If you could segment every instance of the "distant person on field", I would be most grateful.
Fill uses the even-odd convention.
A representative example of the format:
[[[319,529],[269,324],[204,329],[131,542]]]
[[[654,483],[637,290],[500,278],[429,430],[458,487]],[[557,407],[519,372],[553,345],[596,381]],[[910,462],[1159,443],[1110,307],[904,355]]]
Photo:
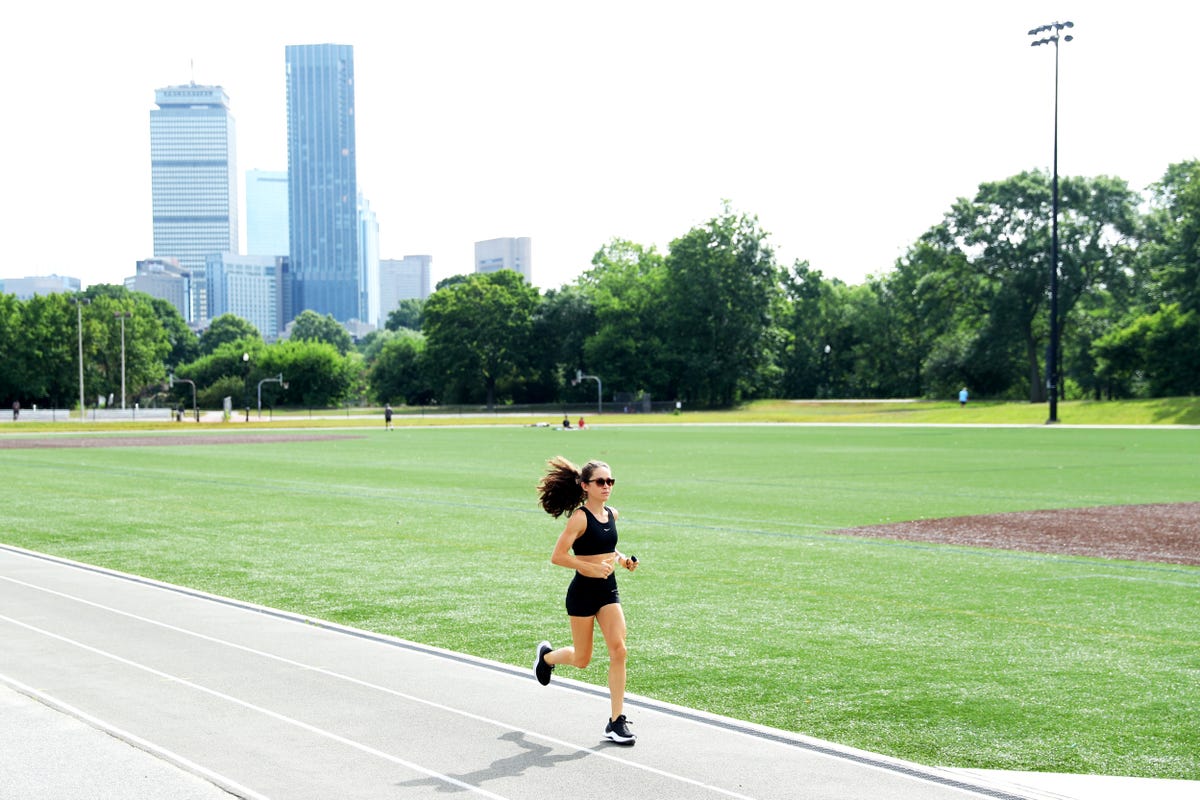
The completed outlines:
[[[568,417],[564,415],[562,422],[562,428],[565,430],[569,430],[571,427],[570,422]]]
[[[577,428],[582,431],[585,427],[585,419],[582,417],[580,417],[577,424]]]
[[[14,422],[18,420],[20,409],[20,405],[19,400],[14,400],[12,407],[13,417]]]
[[[393,417],[393,410],[390,404],[386,404],[384,412],[385,420],[385,428],[389,430],[393,429],[392,419]]]
[[[960,406],[965,406],[968,401],[968,391],[966,387],[963,387],[959,393],[959,398]]]

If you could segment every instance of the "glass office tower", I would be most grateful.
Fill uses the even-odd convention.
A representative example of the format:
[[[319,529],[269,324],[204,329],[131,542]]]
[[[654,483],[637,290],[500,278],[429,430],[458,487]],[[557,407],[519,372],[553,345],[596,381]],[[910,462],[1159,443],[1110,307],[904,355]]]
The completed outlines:
[[[286,172],[276,171],[248,170],[245,183],[247,255],[288,255],[290,246],[288,231],[288,177]]]
[[[323,44],[286,46],[288,136],[289,218],[290,270],[295,284],[295,311],[310,309],[343,322],[359,316],[359,241],[356,168],[353,49],[350,45]]]
[[[222,87],[191,84],[156,89],[155,98],[158,108],[150,111],[150,134],[154,257],[174,258],[193,276],[190,322],[204,325],[206,314],[203,276],[207,254],[238,251],[238,220],[235,128],[227,94]]]

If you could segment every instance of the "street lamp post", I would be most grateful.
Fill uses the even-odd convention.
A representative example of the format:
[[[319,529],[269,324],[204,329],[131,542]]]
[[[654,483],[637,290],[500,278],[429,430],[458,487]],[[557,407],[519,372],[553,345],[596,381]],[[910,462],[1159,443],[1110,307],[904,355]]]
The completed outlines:
[[[121,407],[123,411],[126,409],[126,360],[125,337],[125,320],[133,315],[131,312],[123,311],[121,312],[114,312],[114,316],[120,319],[121,327]]]
[[[1062,30],[1075,27],[1072,21],[1048,23],[1028,31],[1029,36],[1049,35],[1031,42],[1032,47],[1054,44],[1055,52],[1054,93],[1054,129],[1052,187],[1052,233],[1050,279],[1050,342],[1047,367],[1047,388],[1049,392],[1049,417],[1047,424],[1057,423],[1059,339],[1058,306],[1059,252],[1058,229],[1059,203],[1058,158],[1058,94],[1059,72],[1059,38],[1066,42],[1074,40],[1072,34],[1061,35]]]
[[[258,382],[257,391],[257,408],[258,418],[261,419],[262,397],[262,387],[264,383],[271,382],[280,383],[283,388],[287,389],[287,383],[283,381],[281,373],[274,377],[264,378]]]
[[[86,297],[77,296],[72,298],[72,302],[76,304],[77,310],[78,340],[79,374],[79,386],[80,414],[81,422],[86,421],[86,415],[84,391],[84,376],[83,359],[82,336],[82,319],[81,315],[82,305],[86,304],[90,301]]]
[[[244,380],[244,397],[245,421],[249,423],[249,412],[248,385],[250,369],[250,356],[248,352],[244,352],[242,358],[243,363],[245,364],[246,370]]]
[[[595,380],[597,383],[598,414],[602,414],[602,380],[597,376],[584,374],[581,370],[577,370],[576,378],[574,382],[576,384],[585,379]]]
[[[830,344],[825,344],[823,350],[824,355],[823,362],[823,396],[827,398],[832,396],[830,385],[830,361],[832,348]]]
[[[178,382],[190,384],[191,386],[193,397],[193,411],[195,420],[198,424],[199,420],[197,401],[196,385],[194,380],[177,378],[173,374],[169,376],[169,386],[173,387],[174,382]]]

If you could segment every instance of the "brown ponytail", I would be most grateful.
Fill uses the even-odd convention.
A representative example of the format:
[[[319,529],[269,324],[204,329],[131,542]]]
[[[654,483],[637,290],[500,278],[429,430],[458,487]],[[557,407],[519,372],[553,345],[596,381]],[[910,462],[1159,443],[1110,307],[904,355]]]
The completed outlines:
[[[562,456],[555,456],[548,461],[549,469],[538,485],[539,503],[544,510],[556,518],[571,512],[582,504],[585,496],[582,483],[588,480],[594,471],[599,468],[609,468],[604,462],[594,460],[590,461],[581,469]]]

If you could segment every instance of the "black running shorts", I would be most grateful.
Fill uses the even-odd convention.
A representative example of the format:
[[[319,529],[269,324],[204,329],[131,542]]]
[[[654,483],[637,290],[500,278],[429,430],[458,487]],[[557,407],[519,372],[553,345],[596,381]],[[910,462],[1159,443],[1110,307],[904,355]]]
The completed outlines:
[[[603,606],[620,601],[615,575],[610,575],[606,578],[591,578],[583,576],[577,572],[568,587],[565,604],[568,616],[585,617],[595,616]]]

